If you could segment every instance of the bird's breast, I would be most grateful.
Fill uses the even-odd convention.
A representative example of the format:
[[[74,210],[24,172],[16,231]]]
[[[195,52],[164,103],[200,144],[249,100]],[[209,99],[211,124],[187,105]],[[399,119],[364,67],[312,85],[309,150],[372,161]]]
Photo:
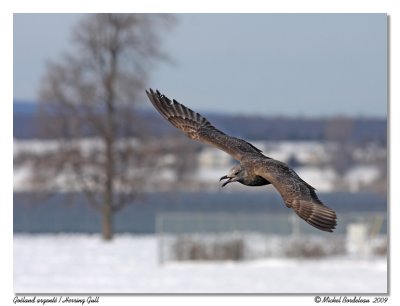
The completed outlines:
[[[270,182],[262,177],[260,176],[252,176],[254,177],[249,177],[244,179],[242,183],[243,184],[249,186],[262,186],[270,184]]]

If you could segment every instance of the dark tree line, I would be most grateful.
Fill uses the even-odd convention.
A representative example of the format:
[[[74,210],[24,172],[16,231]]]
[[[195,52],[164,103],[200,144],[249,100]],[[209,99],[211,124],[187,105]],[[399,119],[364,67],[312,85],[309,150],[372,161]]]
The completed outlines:
[[[329,125],[338,118],[284,118],[222,115],[206,114],[207,118],[214,124],[228,133],[247,139],[254,140],[312,140],[323,141],[328,139],[328,133]],[[374,142],[385,146],[387,142],[387,123],[386,119],[363,118],[347,118],[353,122],[352,132],[350,136],[352,142],[359,144]],[[14,138],[25,139],[44,137],[49,137],[49,135],[40,135],[37,130],[38,122],[35,122],[34,116],[30,113],[20,112],[16,111],[14,114]],[[147,122],[153,122],[149,128],[149,133],[154,137],[169,135],[174,132],[174,128],[166,125],[163,119],[153,112],[141,111],[139,116]],[[88,136],[94,133],[87,132]]]

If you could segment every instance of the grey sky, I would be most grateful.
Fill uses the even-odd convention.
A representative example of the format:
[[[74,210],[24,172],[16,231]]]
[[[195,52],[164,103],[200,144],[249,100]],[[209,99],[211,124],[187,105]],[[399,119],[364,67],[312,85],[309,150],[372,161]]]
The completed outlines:
[[[356,115],[371,116],[387,116],[387,14],[180,14],[175,28],[166,34],[162,45],[174,60],[174,64],[161,63],[153,71],[149,86],[159,90],[198,111],[210,111],[246,114],[304,116]],[[46,60],[55,59],[69,47],[70,30],[80,16],[71,14],[16,14],[14,18],[14,95],[15,99],[36,100],[36,94]]]

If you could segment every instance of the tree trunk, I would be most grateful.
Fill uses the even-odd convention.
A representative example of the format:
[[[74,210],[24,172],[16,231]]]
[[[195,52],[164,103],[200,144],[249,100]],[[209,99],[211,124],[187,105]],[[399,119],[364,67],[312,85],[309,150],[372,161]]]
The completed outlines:
[[[112,239],[113,237],[113,213],[112,208],[109,203],[105,203],[105,204],[102,211],[102,233],[103,239],[108,241]]]

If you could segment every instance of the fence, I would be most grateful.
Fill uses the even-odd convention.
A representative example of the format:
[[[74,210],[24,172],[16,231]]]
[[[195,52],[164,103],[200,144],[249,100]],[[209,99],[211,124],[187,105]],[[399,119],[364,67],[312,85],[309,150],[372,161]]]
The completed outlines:
[[[205,213],[163,213],[157,215],[156,228],[158,237],[159,257],[160,264],[170,261],[191,260],[246,260],[273,257],[319,257],[333,255],[368,256],[386,253],[387,219],[385,213],[354,213],[338,214],[338,225],[334,233],[326,233],[313,228],[294,214]]]

